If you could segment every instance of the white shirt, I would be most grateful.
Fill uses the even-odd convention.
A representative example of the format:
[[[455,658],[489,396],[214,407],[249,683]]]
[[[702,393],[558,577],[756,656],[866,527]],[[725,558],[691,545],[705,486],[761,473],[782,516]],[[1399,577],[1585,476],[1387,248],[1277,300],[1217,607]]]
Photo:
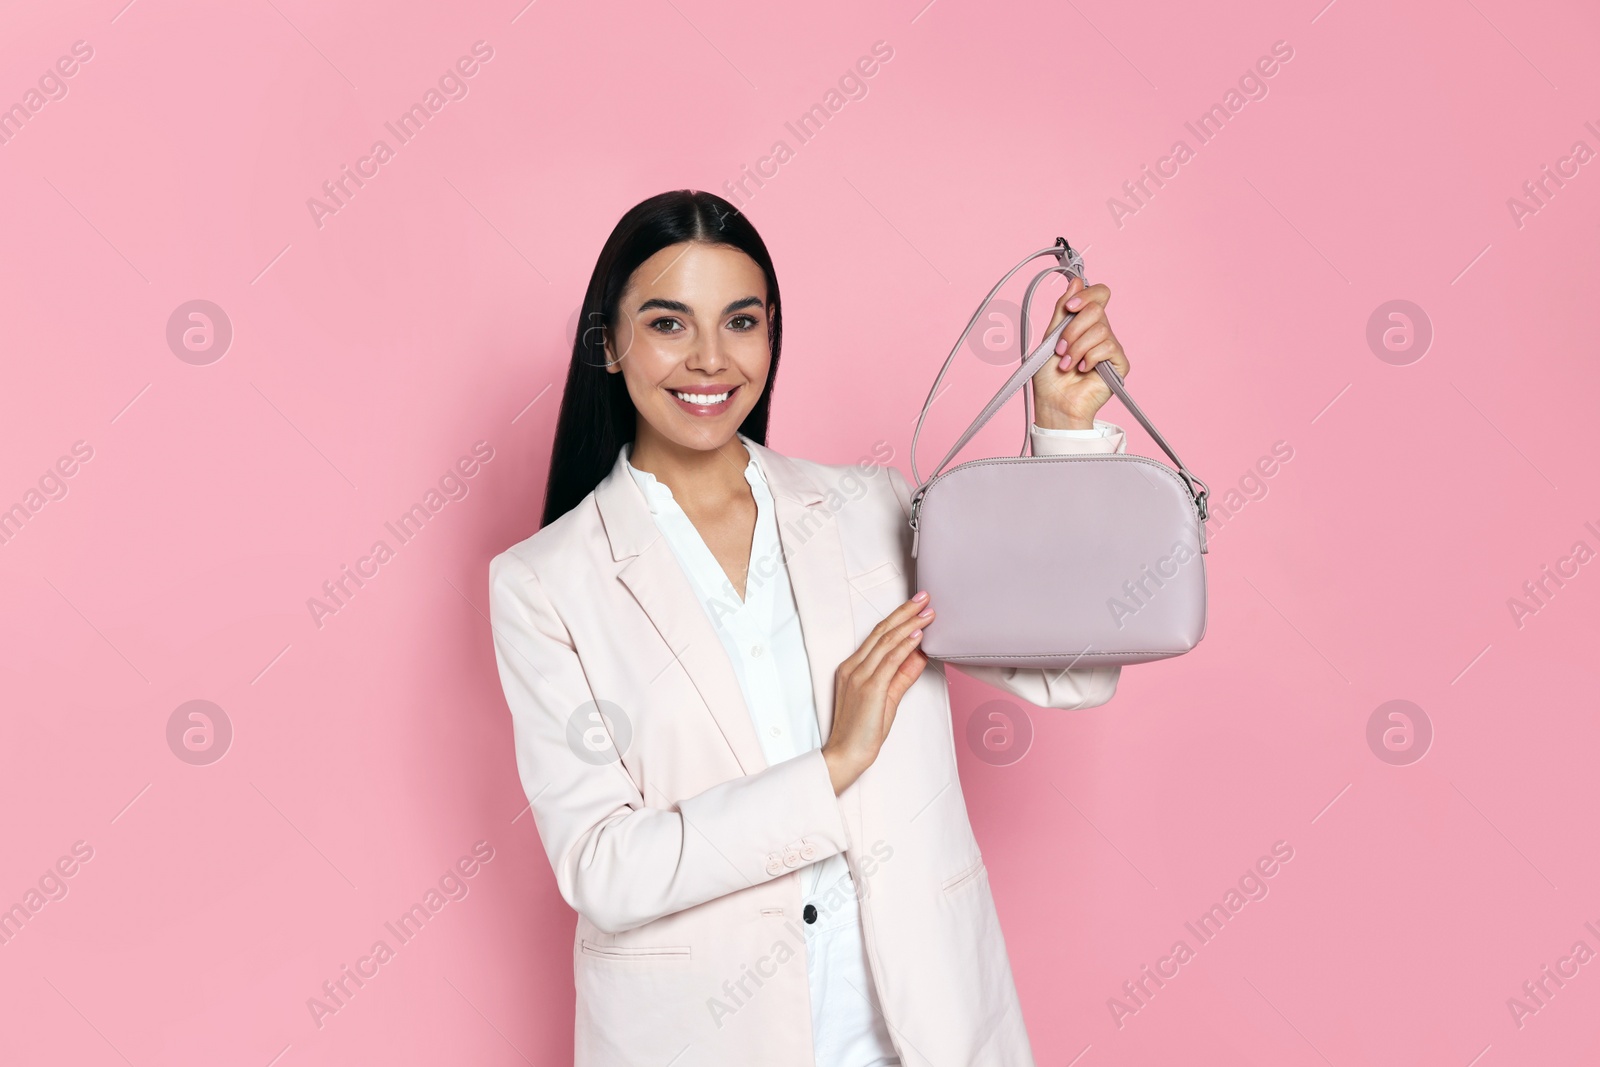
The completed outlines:
[[[822,745],[807,654],[779,538],[773,500],[753,448],[744,473],[758,509],[743,601],[666,484],[628,464],[658,526],[684,571],[728,653],[768,765],[791,759]],[[881,1012],[864,950],[857,894],[843,852],[810,864],[801,870],[803,898],[816,920],[802,924],[806,937],[815,1055],[817,1067],[893,1067],[900,1064]],[[1032,431],[1047,436],[1099,437],[1114,429],[1098,422],[1092,430],[1050,430],[1034,426]],[[630,443],[623,448],[631,461]]]

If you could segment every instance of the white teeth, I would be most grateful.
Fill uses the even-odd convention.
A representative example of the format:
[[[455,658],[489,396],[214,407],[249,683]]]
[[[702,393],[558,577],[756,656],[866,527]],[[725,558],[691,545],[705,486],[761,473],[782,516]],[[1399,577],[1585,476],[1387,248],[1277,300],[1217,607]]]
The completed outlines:
[[[687,393],[673,391],[675,396],[687,403],[703,406],[713,406],[726,400],[731,394],[731,390],[716,394]]]

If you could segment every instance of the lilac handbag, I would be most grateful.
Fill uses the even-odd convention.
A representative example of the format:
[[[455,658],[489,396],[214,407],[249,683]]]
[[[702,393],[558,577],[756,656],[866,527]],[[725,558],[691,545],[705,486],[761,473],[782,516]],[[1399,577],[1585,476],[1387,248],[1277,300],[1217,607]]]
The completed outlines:
[[[1194,648],[1204,635],[1206,614],[1204,561],[1208,487],[1194,476],[1130,397],[1117,370],[1104,360],[1094,368],[1177,468],[1128,454],[1029,456],[1027,437],[1019,457],[979,459],[943,469],[1018,389],[1024,389],[1024,419],[1032,425],[1026,389],[1074,317],[1070,313],[1023,361],[925,481],[916,470],[916,441],[945,373],[997,291],[1023,266],[1042,255],[1055,255],[1059,263],[1036,274],[1026,289],[1019,320],[1019,353],[1027,353],[1028,309],[1035,287],[1052,272],[1085,278],[1082,257],[1060,237],[1055,245],[1026,257],[997,283],[969,322],[930,390],[913,436],[910,467],[919,484],[910,499],[914,588],[928,590],[939,617],[923,636],[922,651],[931,658],[969,665],[1059,668],[1133,664],[1180,655]]]

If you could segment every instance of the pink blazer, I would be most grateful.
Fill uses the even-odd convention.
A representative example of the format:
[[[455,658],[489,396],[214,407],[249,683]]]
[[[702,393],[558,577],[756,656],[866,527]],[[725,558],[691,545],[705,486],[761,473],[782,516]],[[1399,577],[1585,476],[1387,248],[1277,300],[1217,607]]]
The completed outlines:
[[[819,750],[768,766],[726,652],[619,455],[611,473],[576,509],[493,559],[490,569],[491,618],[498,668],[512,717],[518,771],[561,894],[578,915],[572,955],[576,994],[576,1067],[679,1063],[814,1067],[799,869],[844,849],[857,888],[871,973],[903,1064],[1031,1065],[1033,1061],[981,852],[971,830],[959,777],[944,665],[934,660],[905,695],[879,760],[837,798]],[[770,486],[809,659],[822,737],[831,729],[835,670],[891,608],[910,597],[909,488],[897,468],[822,465],[754,445]],[[1093,667],[1059,673],[1017,668],[959,668],[1038,707],[1080,709],[1102,704],[1114,695],[1119,668]],[[1034,436],[1036,453],[1126,451],[1122,432],[1099,440]]]

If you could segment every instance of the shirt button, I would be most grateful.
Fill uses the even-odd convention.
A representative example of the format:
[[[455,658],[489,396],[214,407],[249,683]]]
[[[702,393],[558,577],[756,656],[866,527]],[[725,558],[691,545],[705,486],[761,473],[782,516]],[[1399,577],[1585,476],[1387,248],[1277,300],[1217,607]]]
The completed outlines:
[[[773,737],[777,737],[781,736],[782,732],[781,728],[776,725],[770,726],[770,732]]]
[[[803,917],[805,922],[809,924],[814,924],[818,917],[816,907],[811,904],[806,904],[803,911]]]
[[[760,644],[756,644],[751,647],[751,655],[757,658],[761,657],[763,653],[763,646]]]

